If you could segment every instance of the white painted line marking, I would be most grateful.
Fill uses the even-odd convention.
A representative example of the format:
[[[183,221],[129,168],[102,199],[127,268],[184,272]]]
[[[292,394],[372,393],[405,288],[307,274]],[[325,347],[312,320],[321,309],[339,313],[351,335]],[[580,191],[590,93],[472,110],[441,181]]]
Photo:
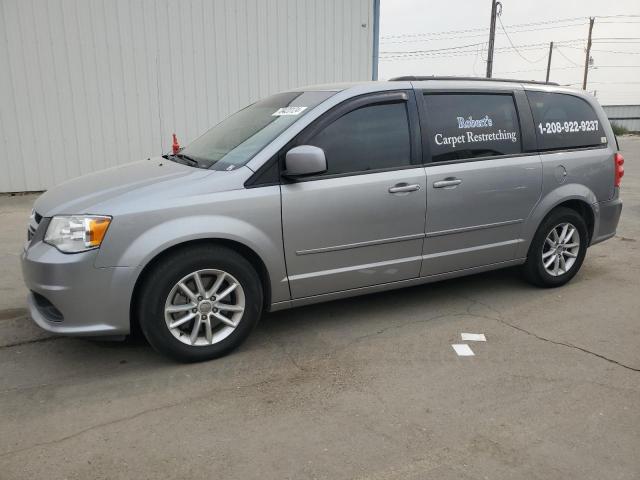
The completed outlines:
[[[474,356],[474,353],[471,349],[467,344],[452,344],[453,349],[454,349],[458,356]]]
[[[484,334],[466,333],[461,333],[461,337],[462,341],[480,341],[485,342],[486,338]]]

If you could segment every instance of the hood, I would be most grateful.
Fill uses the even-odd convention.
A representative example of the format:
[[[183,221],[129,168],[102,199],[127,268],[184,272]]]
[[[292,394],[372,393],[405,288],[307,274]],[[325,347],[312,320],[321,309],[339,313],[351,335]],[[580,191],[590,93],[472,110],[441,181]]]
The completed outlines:
[[[46,217],[63,214],[112,214],[112,209],[117,208],[118,200],[126,202],[144,201],[149,197],[161,195],[166,199],[178,186],[181,193],[186,190],[197,191],[199,186],[202,190],[202,179],[214,176],[218,182],[206,182],[207,190],[222,190],[233,188],[237,181],[221,182],[222,176],[231,181],[242,168],[234,172],[220,172],[195,168],[168,160],[161,157],[157,157],[111,168],[86,175],[63,183],[47,191],[35,201],[34,208],[39,214]],[[185,182],[189,182],[190,188],[184,189]],[[229,173],[233,175],[223,175]]]

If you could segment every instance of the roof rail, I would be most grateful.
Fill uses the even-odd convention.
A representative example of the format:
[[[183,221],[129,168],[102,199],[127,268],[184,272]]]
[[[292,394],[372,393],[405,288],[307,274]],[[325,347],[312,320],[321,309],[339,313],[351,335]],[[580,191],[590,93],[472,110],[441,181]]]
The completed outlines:
[[[509,79],[490,78],[474,77],[441,76],[402,76],[389,79],[389,81],[412,81],[435,80],[451,80],[474,81],[503,82],[548,85],[553,85],[557,86],[560,84],[553,82],[549,82],[529,80]]]

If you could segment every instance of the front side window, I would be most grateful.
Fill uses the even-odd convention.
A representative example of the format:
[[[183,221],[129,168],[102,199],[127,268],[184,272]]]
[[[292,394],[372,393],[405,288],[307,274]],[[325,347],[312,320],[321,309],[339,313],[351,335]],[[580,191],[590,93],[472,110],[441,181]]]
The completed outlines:
[[[433,162],[517,154],[522,151],[519,124],[513,96],[509,94],[487,94],[465,93],[445,94],[433,93],[424,95],[430,150]]]
[[[602,126],[594,110],[584,99],[568,94],[527,91],[527,96],[533,113],[538,149],[543,151],[600,146],[608,142]]]
[[[327,160],[327,174],[338,174],[407,166],[411,164],[410,134],[406,102],[399,102],[364,106],[345,114],[316,134],[306,143],[323,149]]]
[[[223,120],[184,148],[180,153],[196,162],[198,167],[230,170],[245,164],[257,153],[296,121],[322,102],[336,93],[332,91],[309,91],[307,92],[290,92],[277,94],[252,104]]]

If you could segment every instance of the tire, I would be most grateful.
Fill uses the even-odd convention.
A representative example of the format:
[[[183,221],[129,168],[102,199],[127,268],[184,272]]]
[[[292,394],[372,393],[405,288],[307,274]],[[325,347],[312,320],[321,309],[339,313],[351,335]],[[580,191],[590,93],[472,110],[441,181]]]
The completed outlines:
[[[244,257],[232,249],[214,245],[200,245],[184,248],[170,254],[151,268],[142,284],[137,301],[137,313],[142,332],[154,349],[160,353],[182,362],[198,362],[224,356],[242,343],[256,325],[261,315],[263,302],[262,286],[254,268]],[[223,297],[215,298],[229,289],[232,290]],[[212,292],[220,278],[220,284],[217,290]],[[200,287],[196,281],[196,275],[199,279]]]
[[[589,240],[589,236],[586,224],[582,216],[572,209],[562,207],[558,207],[548,214],[537,229],[528,252],[527,259],[522,269],[525,279],[530,283],[539,287],[550,288],[562,286],[571,280],[578,272],[584,260]],[[563,225],[569,225],[566,236],[567,240],[562,239]],[[545,267],[545,263],[551,262],[551,266]],[[575,228],[575,232],[570,234],[571,228]],[[572,247],[577,241],[578,247]],[[555,237],[552,231],[556,232]],[[553,241],[554,237],[557,241]]]

